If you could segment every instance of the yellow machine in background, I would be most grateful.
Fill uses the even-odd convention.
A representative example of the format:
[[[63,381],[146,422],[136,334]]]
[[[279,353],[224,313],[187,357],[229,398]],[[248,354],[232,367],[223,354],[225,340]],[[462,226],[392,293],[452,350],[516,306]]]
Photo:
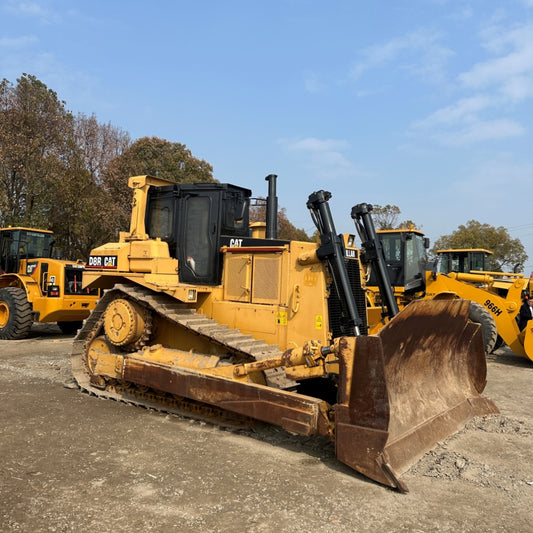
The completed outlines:
[[[0,339],[12,340],[24,338],[28,335],[34,321],[45,322],[56,322],[64,333],[73,334],[80,328],[83,320],[89,316],[91,310],[95,307],[99,294],[98,290],[82,289],[82,279],[84,264],[80,262],[64,261],[52,258],[53,232],[45,230],[18,227],[0,228]]]
[[[274,424],[301,435],[324,435],[333,440],[339,460],[380,483],[406,491],[400,476],[432,446],[464,425],[473,416],[498,412],[493,403],[481,396],[486,380],[486,364],[479,327],[468,320],[468,301],[417,302],[395,315],[377,335],[368,335],[366,297],[361,285],[359,251],[336,233],[328,204],[331,194],[320,190],[310,195],[307,204],[320,235],[320,244],[277,239],[275,176],[270,174],[265,234],[249,226],[250,189],[220,183],[176,184],[148,176],[135,176],[128,182],[134,193],[130,232],[122,233],[118,242],[105,244],[92,251],[84,275],[84,287],[106,291],[73,342],[72,371],[81,388],[96,395],[199,417],[247,417]]]
[[[533,284],[531,278],[525,278],[523,273],[512,272],[499,272],[491,270],[491,257],[494,253],[486,249],[473,248],[467,249],[454,249],[438,250],[435,270],[441,273],[451,275],[457,279],[481,286],[490,292],[506,299],[510,290],[517,287],[522,291],[521,298],[533,296]],[[519,303],[515,290],[514,298]]]
[[[516,354],[533,360],[533,320],[521,332],[516,319],[525,295],[531,294],[533,289],[529,278],[524,278],[523,274],[494,272],[486,270],[491,252],[483,249],[451,249],[438,251],[436,264],[430,270],[427,263],[426,250],[429,246],[428,240],[421,231],[412,228],[406,229],[378,231],[384,257],[399,309],[417,299],[462,299],[471,301],[470,320],[481,324],[486,352],[490,353],[504,341]],[[371,274],[367,282],[373,305],[379,305],[381,301],[374,278]]]

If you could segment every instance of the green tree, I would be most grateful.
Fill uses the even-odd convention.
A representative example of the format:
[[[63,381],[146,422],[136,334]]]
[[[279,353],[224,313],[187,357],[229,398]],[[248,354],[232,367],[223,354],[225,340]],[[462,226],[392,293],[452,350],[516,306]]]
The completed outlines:
[[[132,144],[120,155],[110,162],[102,176],[102,187],[109,193],[112,204],[109,206],[115,216],[115,232],[127,230],[129,226],[132,193],[128,186],[129,177],[148,174],[179,183],[210,182],[216,181],[212,177],[213,168],[210,164],[193,156],[190,150],[183,144],[169,141],[155,137],[143,137]]]
[[[97,246],[114,239],[114,216],[109,207],[111,200],[108,193],[94,182],[89,171],[83,166],[83,160],[80,156],[77,162],[71,161],[69,166],[62,175],[50,183],[55,199],[53,207],[48,215],[49,227],[54,231],[57,248],[63,250],[65,256],[71,259],[78,259],[87,260],[91,250]]]
[[[111,162],[105,174],[105,185],[115,180],[127,180],[130,176],[147,174],[162,178],[179,183],[210,182],[215,181],[212,176],[213,168],[210,164],[193,156],[190,150],[183,144],[169,141],[155,137],[143,137],[133,143]]]
[[[523,265],[528,258],[523,245],[519,239],[512,239],[506,228],[502,226],[496,228],[488,224],[479,222],[475,220],[470,220],[465,225],[461,225],[452,234],[443,236],[436,240],[431,252],[434,255],[438,249],[447,249],[482,248],[493,252],[491,259],[493,271],[511,271],[518,265]]]
[[[59,100],[57,94],[34,76],[24,73],[15,86],[4,78],[0,84],[0,223],[14,225],[19,224],[46,227],[49,207],[52,201],[50,181],[65,169],[65,155],[72,150],[73,117],[65,108],[65,102]]]
[[[116,206],[112,193],[103,187],[104,174],[113,160],[122,155],[131,144],[129,134],[109,124],[100,124],[94,115],[88,116],[79,113],[74,122],[73,148],[68,160],[68,165],[64,172],[56,177],[50,185],[54,192],[54,206],[49,215],[49,224],[55,234],[57,246],[64,250],[66,256],[73,259],[80,258],[86,260],[92,249],[98,245],[116,239],[117,231],[117,216],[115,212]],[[131,197],[126,205],[130,205]]]
[[[100,124],[94,115],[79,114],[76,118],[65,108],[65,102],[59,100],[57,94],[34,76],[25,74],[14,84],[5,79],[0,82],[0,225],[20,225],[53,229],[57,246],[63,249],[67,257],[84,259],[95,246],[116,239],[119,231],[129,229],[132,192],[128,187],[128,178],[134,175],[151,174],[177,182],[199,182],[214,181],[210,164],[193,156],[185,145],[153,137],[145,137],[132,143],[128,133],[109,124]]]

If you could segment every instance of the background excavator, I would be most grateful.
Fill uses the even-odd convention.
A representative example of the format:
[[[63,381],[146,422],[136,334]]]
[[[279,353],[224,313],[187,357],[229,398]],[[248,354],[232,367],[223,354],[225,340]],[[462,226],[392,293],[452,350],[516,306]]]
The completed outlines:
[[[494,404],[481,395],[486,382],[486,365],[480,328],[468,319],[469,301],[417,301],[398,312],[382,255],[374,252],[378,243],[369,215],[351,214],[360,226],[369,230],[364,259],[379,276],[389,321],[376,335],[369,335],[365,291],[361,284],[361,260],[351,237],[337,235],[329,207],[330,192],[316,190],[306,202],[320,235],[320,244],[277,239],[275,175],[269,175],[266,229],[252,229],[249,223],[250,189],[219,183],[177,184],[149,176],[135,176],[128,181],[134,192],[130,231],[121,233],[119,242],[108,243],[92,250],[84,277],[84,287],[106,291],[75,339],[72,354],[72,371],[81,389],[105,397],[196,417],[245,417],[277,425],[296,434],[327,436],[333,441],[338,459],[371,479],[404,492],[407,488],[400,476],[427,451],[474,416],[499,412]]]
[[[9,340],[22,339],[28,335],[34,321],[49,323],[56,322],[64,334],[74,334],[81,326],[84,319],[88,317],[99,297],[99,290],[82,290],[82,276],[85,265],[80,261],[67,261],[53,258],[53,232],[46,230],[17,227],[0,228],[0,339]]]
[[[531,295],[533,291],[531,280],[522,274],[495,272],[488,270],[488,260],[492,252],[482,249],[451,249],[438,251],[436,261],[429,265],[426,251],[429,246],[429,241],[420,230],[411,229],[383,230],[377,231],[398,307],[402,308],[414,300],[425,299],[462,299],[471,301],[470,314],[471,320],[481,325],[486,353],[490,353],[505,342],[516,354],[533,360],[533,320],[521,331],[518,325],[517,316],[525,296]],[[371,305],[379,305],[381,301],[377,279],[374,273],[369,272],[366,282]],[[383,325],[382,321],[377,325],[377,329]]]

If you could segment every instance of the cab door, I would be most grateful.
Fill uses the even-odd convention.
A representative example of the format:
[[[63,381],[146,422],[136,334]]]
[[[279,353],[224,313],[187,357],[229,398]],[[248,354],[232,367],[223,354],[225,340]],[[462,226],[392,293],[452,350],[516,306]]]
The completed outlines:
[[[179,270],[179,276],[180,282],[213,285],[219,283],[220,263],[219,243],[220,239],[220,223],[219,219],[220,207],[220,191],[208,191],[188,192],[180,199],[179,218],[180,224],[178,252]]]

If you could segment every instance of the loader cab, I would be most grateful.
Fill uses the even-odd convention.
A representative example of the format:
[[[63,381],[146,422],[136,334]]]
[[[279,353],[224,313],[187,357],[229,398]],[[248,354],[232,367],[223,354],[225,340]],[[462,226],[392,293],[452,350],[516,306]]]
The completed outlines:
[[[378,230],[377,233],[381,242],[390,279],[393,287],[402,287],[407,294],[425,290],[425,273],[427,266],[427,256],[426,251],[429,246],[429,239],[425,237],[423,233],[418,230],[412,228],[408,229],[388,230]],[[376,284],[371,274],[370,285]]]
[[[148,192],[148,199],[145,224],[148,235],[153,239],[159,238],[168,243],[170,256],[178,260],[179,268],[178,274],[180,282],[210,285],[215,285],[220,282],[221,270],[221,262],[220,245],[222,235],[234,238],[247,237],[249,232],[249,210],[251,191],[234,185],[214,183],[197,183],[195,184],[177,184],[159,187],[151,187]]]
[[[18,273],[21,259],[50,258],[53,245],[53,232],[46,230],[40,230],[18,227],[0,229],[0,273]]]
[[[468,273],[474,271],[482,272],[491,270],[490,259],[492,252],[484,249],[447,249],[437,251],[437,268],[438,272],[446,274],[451,272],[462,273]]]

